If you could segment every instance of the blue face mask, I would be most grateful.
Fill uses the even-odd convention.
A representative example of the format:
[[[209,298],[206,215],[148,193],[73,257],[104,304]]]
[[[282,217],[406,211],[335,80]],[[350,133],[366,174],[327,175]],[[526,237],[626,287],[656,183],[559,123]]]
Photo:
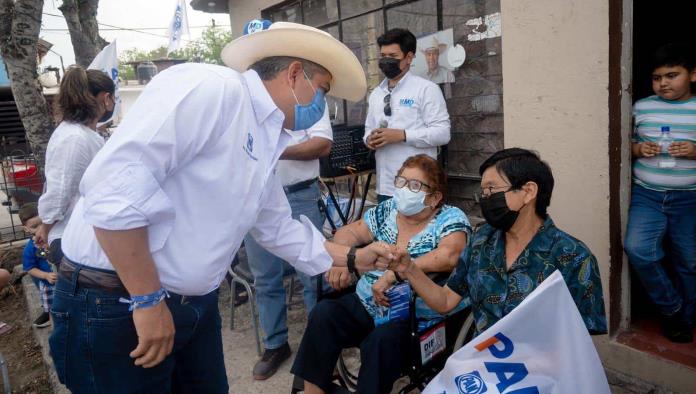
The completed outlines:
[[[293,95],[297,103],[295,106],[295,111],[294,128],[291,130],[304,130],[308,129],[320,120],[324,114],[326,102],[324,98],[324,93],[322,89],[315,90],[305,72],[305,78],[315,92],[313,99],[309,104],[301,105],[295,94],[294,90],[292,90]]]
[[[396,203],[398,212],[406,216],[410,216],[415,215],[423,211],[427,207],[424,203],[426,195],[425,191],[413,192],[407,188],[409,187],[404,186],[395,190],[393,197]]]

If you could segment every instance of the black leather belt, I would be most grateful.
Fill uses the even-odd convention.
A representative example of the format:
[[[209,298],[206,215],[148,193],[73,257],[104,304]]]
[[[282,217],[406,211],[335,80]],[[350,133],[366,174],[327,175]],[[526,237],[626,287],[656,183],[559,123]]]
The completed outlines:
[[[290,194],[308,188],[314,184],[316,181],[317,183],[318,178],[314,178],[307,180],[303,181],[283,187],[286,194]]]
[[[126,293],[127,295],[127,290],[116,273],[114,272],[109,272],[88,268],[81,268],[78,274],[77,282],[80,287],[87,288],[101,289],[109,292]],[[78,266],[74,263],[66,258],[63,258],[58,270],[59,274],[67,280],[71,282],[73,274],[77,269]]]

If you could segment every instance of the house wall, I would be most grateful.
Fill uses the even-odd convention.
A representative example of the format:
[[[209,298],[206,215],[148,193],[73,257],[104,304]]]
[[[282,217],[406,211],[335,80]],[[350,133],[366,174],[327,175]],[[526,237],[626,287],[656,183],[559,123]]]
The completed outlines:
[[[252,1],[244,0],[229,0],[230,22],[233,38],[241,36],[245,23],[251,20],[260,18],[262,10],[281,2],[277,0],[256,0]]]
[[[628,284],[625,261],[610,262],[610,216],[610,184],[610,149],[617,149],[621,168],[618,174],[618,195],[620,215],[619,226],[625,228],[630,182],[630,157],[628,152],[630,129],[630,94],[631,71],[631,0],[612,1],[621,9],[621,26],[621,72],[619,113],[609,114],[610,1],[601,0],[501,0],[503,69],[504,140],[505,147],[524,147],[536,150],[552,167],[556,182],[550,213],[557,225],[586,243],[598,259],[607,311],[620,315],[616,321],[624,328],[628,315]],[[689,368],[618,343],[606,335],[593,338],[610,378],[622,377],[623,382],[642,382],[668,392],[686,393],[693,392],[696,382],[696,372]],[[619,117],[621,142],[610,141],[610,115]],[[611,263],[617,263],[620,286],[609,290]],[[610,297],[619,297],[618,308],[609,310]]]

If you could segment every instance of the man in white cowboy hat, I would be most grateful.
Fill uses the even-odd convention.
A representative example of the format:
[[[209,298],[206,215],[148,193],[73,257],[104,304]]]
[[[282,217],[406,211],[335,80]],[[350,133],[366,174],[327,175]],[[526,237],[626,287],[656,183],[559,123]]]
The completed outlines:
[[[310,127],[324,115],[324,93],[355,101],[362,98],[367,88],[363,68],[350,50],[327,33],[304,25],[279,23],[232,41],[223,49],[222,58],[228,67],[188,63],[169,68],[153,78],[124,119],[118,131],[93,160],[80,183],[81,197],[66,228],[62,244],[65,257],[58,275],[53,310],[54,330],[49,342],[58,377],[72,392],[163,392],[228,393],[228,387],[223,358],[217,290],[245,234],[250,231],[258,243],[311,276],[326,271],[332,264],[361,269],[385,266],[391,255],[384,246],[356,250],[328,242],[306,217],[294,221],[274,167],[291,137],[285,129],[298,130]]]
[[[440,65],[439,60],[440,55],[445,52],[447,48],[447,44],[439,41],[435,34],[430,41],[430,45],[420,52],[424,54],[427,66],[427,70],[424,76],[427,79],[437,84],[444,83],[452,83],[456,80],[452,71]]]

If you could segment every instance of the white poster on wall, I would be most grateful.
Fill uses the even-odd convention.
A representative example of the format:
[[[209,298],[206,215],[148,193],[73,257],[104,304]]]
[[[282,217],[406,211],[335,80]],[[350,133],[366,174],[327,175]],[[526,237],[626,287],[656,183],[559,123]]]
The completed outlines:
[[[464,48],[460,45],[454,45],[453,32],[453,28],[445,30],[421,37],[417,41],[417,49],[415,58],[412,64],[411,69],[414,73],[438,84],[443,83],[451,83],[455,82],[454,71],[464,63],[466,55]]]

